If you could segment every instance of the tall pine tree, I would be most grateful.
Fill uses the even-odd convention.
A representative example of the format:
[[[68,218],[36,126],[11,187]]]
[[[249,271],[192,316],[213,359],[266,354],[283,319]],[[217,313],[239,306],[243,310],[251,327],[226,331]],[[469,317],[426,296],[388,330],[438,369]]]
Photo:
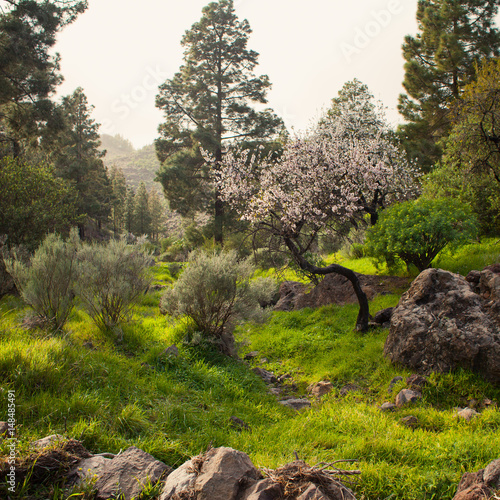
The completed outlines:
[[[166,121],[159,127],[160,137],[156,142],[157,155],[163,164],[158,173],[158,179],[162,184],[171,208],[185,214],[202,209],[214,213],[214,240],[222,244],[224,208],[222,201],[212,181],[216,173],[205,166],[199,150],[201,146],[220,161],[225,147],[235,141],[269,141],[283,129],[283,122],[269,109],[257,110],[252,106],[266,104],[266,92],[271,87],[267,76],[257,77],[253,71],[257,63],[258,54],[246,47],[251,30],[247,20],[240,21],[235,13],[232,0],[220,0],[204,7],[202,18],[186,32],[181,42],[184,49],[184,64],[173,78],[161,85],[156,104],[165,114]]]
[[[56,167],[56,172],[59,176],[72,182],[78,193],[78,207],[79,213],[95,221],[100,228],[102,221],[107,219],[110,213],[112,197],[112,186],[102,159],[105,153],[99,149],[100,141],[98,130],[99,126],[91,116],[93,107],[89,105],[82,88],[77,88],[72,95],[64,97],[58,111],[60,121],[58,134],[47,139],[43,146],[49,153],[49,157]],[[80,224],[80,234],[84,236],[84,225]]]
[[[494,27],[495,17],[498,11],[498,0],[419,0],[417,9],[418,33],[415,37],[407,36],[403,45],[403,55],[406,61],[403,85],[408,93],[400,95],[399,110],[408,123],[400,128],[401,139],[411,157],[418,158],[421,166],[427,170],[431,168],[440,157],[441,152],[437,142],[449,133],[450,123],[449,106],[453,100],[459,98],[465,85],[473,80],[476,66],[488,58],[499,55],[500,49],[500,35],[498,29]]]
[[[56,41],[56,34],[66,25],[70,23],[87,8],[87,1],[83,0],[10,0],[0,4],[0,154],[21,155],[23,144],[35,139],[40,135],[40,129],[46,126],[53,111],[53,104],[49,99],[62,79],[59,73],[59,56],[50,52]]]

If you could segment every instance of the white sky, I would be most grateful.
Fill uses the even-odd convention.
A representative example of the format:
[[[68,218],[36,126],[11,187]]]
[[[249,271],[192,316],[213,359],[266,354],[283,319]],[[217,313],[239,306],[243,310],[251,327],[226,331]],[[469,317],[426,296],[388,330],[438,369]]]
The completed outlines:
[[[253,31],[247,47],[260,53],[256,74],[268,74],[273,85],[269,95],[269,106],[284,119],[287,127],[302,131],[315,121],[346,81],[357,78],[367,85],[371,91],[387,108],[387,116],[394,125],[400,121],[396,108],[404,73],[401,46],[406,34],[415,34],[417,30],[415,17],[417,0],[300,0],[234,0],[238,18],[248,20]],[[201,18],[201,11],[209,0],[113,0],[89,0],[89,9],[59,35],[56,50],[61,56],[61,71],[65,79],[59,90],[59,95],[71,94],[77,86],[83,87],[90,103],[95,106],[93,116],[100,124],[102,133],[121,134],[138,148],[150,143],[157,137],[157,127],[163,121],[161,112],[155,108],[154,103],[159,84],[172,77],[183,62],[180,41],[185,31]]]

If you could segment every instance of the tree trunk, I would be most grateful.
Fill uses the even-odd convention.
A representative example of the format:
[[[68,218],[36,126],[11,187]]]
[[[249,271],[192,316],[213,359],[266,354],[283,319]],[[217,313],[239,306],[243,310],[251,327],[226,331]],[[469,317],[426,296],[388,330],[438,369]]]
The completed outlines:
[[[220,192],[218,187],[216,187],[215,192],[215,203],[214,226],[214,240],[217,245],[223,246],[223,226],[224,208],[224,204],[220,197]],[[220,163],[222,160],[222,151],[220,147],[216,151],[215,158],[217,167],[215,168],[219,168]]]
[[[332,273],[340,274],[350,281],[357,297],[359,305],[359,311],[356,323],[356,330],[363,332],[368,329],[369,315],[369,306],[367,297],[361,287],[357,274],[353,271],[337,264],[333,264],[326,267],[317,267],[308,262],[301,254],[295,243],[289,238],[284,238],[285,243],[291,252],[298,265],[304,270],[314,274],[325,275]]]

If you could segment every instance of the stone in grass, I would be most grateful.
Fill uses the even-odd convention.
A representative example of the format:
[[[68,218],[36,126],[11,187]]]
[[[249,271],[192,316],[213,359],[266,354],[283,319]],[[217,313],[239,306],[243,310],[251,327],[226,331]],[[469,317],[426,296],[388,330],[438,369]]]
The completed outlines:
[[[249,361],[255,359],[260,354],[259,351],[251,351],[244,356],[244,360],[248,360]]]
[[[395,411],[397,407],[395,404],[389,402],[385,402],[380,406],[380,410],[385,411],[383,412]]]
[[[403,381],[403,377],[399,376],[395,376],[390,382],[388,390],[388,393],[392,393],[394,387],[398,382]]]
[[[457,412],[458,417],[459,417],[467,421],[470,421],[476,417],[480,415],[480,414],[473,409],[469,408],[465,408],[460,410]]]
[[[291,408],[297,411],[307,408],[311,408],[311,402],[307,399],[286,399],[288,400],[283,400],[278,402],[284,406]]]
[[[407,404],[417,402],[422,397],[420,393],[409,389],[402,389],[396,397],[395,403],[397,407],[401,407]]]
[[[428,382],[427,378],[418,374],[413,374],[406,379],[406,384],[411,388],[415,389],[419,389],[423,387],[428,384]]]
[[[417,417],[411,415],[401,419],[400,422],[407,427],[411,428],[415,428],[418,425],[419,421]]]
[[[231,416],[229,420],[230,422],[230,426],[238,430],[249,430],[249,425],[241,419],[237,417],[233,416]]]
[[[154,484],[164,475],[171,472],[171,468],[151,455],[133,446],[132,446],[116,457],[106,462],[95,485],[98,500],[103,500],[116,497],[121,494],[124,500],[130,500],[137,497],[145,486],[150,482]]]
[[[264,382],[268,384],[277,383],[277,379],[274,373],[258,367],[257,367],[252,370],[252,371],[262,378]]]
[[[358,391],[361,389],[358,385],[349,383],[351,384],[347,384],[340,389],[340,396],[344,396],[343,397],[349,394],[349,393]]]
[[[308,391],[314,396],[318,398],[321,398],[322,396],[327,394],[331,392],[334,388],[333,384],[331,382],[327,381],[320,381],[319,383],[313,384],[308,387]]]
[[[7,433],[8,429],[9,431],[9,426],[7,422],[1,421],[0,422],[0,437]]]

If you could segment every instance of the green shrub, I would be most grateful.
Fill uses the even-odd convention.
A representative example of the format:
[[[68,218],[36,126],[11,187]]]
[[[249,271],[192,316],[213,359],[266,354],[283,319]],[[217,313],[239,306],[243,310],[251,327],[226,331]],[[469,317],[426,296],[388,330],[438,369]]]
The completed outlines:
[[[113,240],[105,245],[97,244],[85,245],[79,253],[79,261],[80,277],[77,288],[77,293],[97,326],[104,331],[112,329],[125,319],[132,306],[147,289],[150,283],[147,271],[152,259],[136,246],[127,245],[124,240]]]
[[[395,205],[383,212],[375,226],[368,230],[366,244],[369,254],[379,260],[385,260],[389,266],[394,264],[398,258],[405,262],[408,268],[413,264],[420,272],[429,267],[439,252],[446,247],[456,248],[477,235],[477,221],[467,206],[457,200],[449,199],[432,200],[428,199],[421,199]]]
[[[273,280],[263,278],[254,281],[250,280],[254,270],[249,260],[238,261],[236,251],[207,253],[199,251],[190,255],[189,264],[173,287],[164,292],[160,305],[161,312],[177,316],[184,315],[190,318],[204,339],[217,342],[222,350],[227,352],[226,346],[227,337],[238,320],[262,321],[266,316],[265,311],[259,303],[269,302],[275,291],[276,286]]]
[[[14,251],[14,258],[5,258],[6,269],[12,277],[24,301],[35,311],[36,315],[56,331],[63,327],[74,305],[74,289],[78,274],[77,253],[80,245],[77,230],[75,229],[71,231],[69,239],[65,242],[58,234],[48,234],[27,264],[22,261]]]

